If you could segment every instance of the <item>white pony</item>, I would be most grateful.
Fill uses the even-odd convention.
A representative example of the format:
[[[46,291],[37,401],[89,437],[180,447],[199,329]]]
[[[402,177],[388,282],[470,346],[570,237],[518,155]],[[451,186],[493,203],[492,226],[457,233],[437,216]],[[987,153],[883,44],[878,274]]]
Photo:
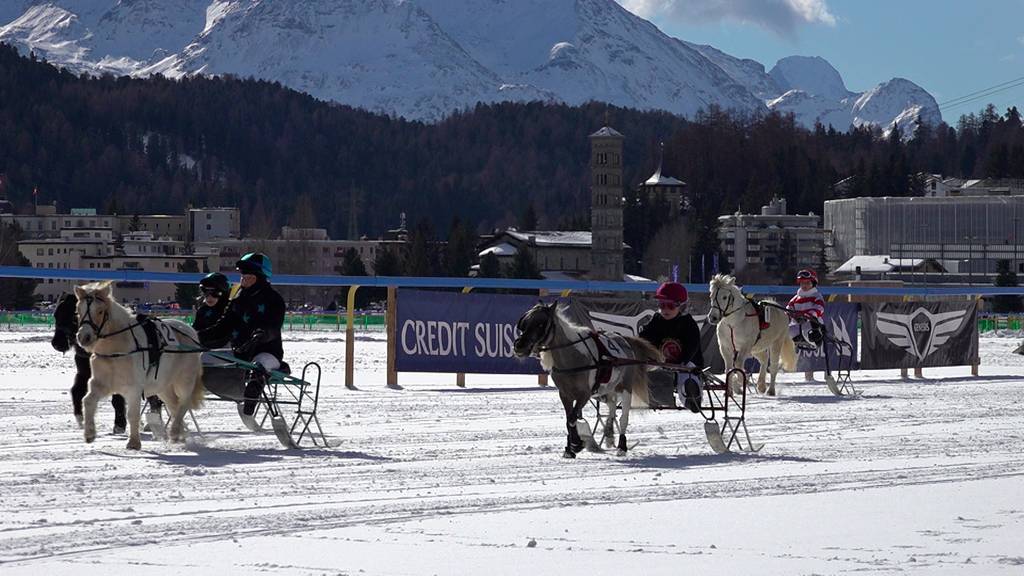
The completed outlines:
[[[167,353],[171,350],[195,346],[198,341],[196,333],[190,326],[177,320],[151,321],[156,329],[147,334],[146,326],[113,299],[110,281],[75,287],[79,327],[77,338],[80,345],[91,354],[90,362],[92,375],[88,382],[88,392],[83,399],[84,433],[86,442],[92,442],[96,435],[94,416],[98,401],[112,394],[120,394],[125,398],[129,427],[128,449],[140,449],[140,408],[143,395],[157,395],[163,400],[172,416],[166,435],[172,442],[183,442],[183,417],[188,410],[198,408],[203,400],[202,368],[199,353]],[[159,350],[160,354],[152,354],[150,349]],[[151,336],[158,342],[150,342]]]
[[[726,369],[742,368],[746,358],[753,356],[760,362],[760,370],[757,387],[758,392],[774,396],[776,376],[780,366],[787,371],[794,371],[797,361],[795,345],[790,336],[788,327],[789,317],[784,311],[772,306],[764,306],[764,319],[768,326],[762,329],[754,302],[743,294],[732,276],[719,274],[710,281],[710,298],[711,306],[707,318],[709,323],[716,326],[716,333],[721,353],[726,364]],[[766,373],[770,363],[771,369],[771,385],[765,385]]]

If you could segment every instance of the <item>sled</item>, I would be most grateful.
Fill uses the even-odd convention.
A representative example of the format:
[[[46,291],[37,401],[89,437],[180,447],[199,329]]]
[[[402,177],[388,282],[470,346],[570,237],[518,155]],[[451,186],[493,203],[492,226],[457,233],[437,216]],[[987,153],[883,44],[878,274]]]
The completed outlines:
[[[299,377],[293,376],[286,364],[279,370],[266,371],[260,366],[237,358],[226,352],[213,351],[209,353],[219,363],[204,366],[203,382],[210,400],[234,402],[243,425],[252,432],[262,432],[267,430],[267,423],[282,446],[295,449],[301,448],[305,440],[320,448],[330,446],[319,421],[317,413],[321,375],[320,366],[314,362],[306,363]],[[264,378],[264,384],[258,397],[249,398],[245,395],[246,385],[251,378]],[[244,412],[246,403],[253,407],[251,415]]]

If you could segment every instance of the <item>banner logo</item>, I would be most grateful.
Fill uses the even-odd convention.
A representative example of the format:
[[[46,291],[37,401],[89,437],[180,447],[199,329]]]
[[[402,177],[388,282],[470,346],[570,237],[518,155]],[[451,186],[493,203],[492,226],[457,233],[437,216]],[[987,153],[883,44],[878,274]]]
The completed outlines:
[[[909,354],[922,361],[950,339],[960,328],[968,310],[956,310],[947,312],[933,313],[922,307],[920,307],[907,314],[887,313],[878,312],[876,316],[876,329],[888,337],[889,342],[901,348]]]
[[[648,309],[634,315],[623,315],[599,312],[588,310],[587,312],[590,316],[593,327],[599,331],[610,332],[626,336],[636,336],[639,332],[641,326],[645,325],[656,312],[652,310]]]

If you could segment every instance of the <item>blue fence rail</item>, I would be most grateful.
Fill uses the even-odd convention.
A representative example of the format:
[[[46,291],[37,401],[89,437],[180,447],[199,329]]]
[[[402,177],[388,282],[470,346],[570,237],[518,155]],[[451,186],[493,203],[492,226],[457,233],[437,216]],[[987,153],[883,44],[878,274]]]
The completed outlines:
[[[349,276],[282,275],[272,277],[275,285],[335,287],[359,286],[364,287],[506,289],[587,292],[595,291],[612,292],[653,292],[658,286],[657,282],[571,281],[563,280],[523,280],[496,278]],[[0,266],[0,278],[25,278],[91,281],[111,280],[125,282],[196,283],[205,275],[201,273],[171,273],[118,270],[74,269],[47,269],[26,267]],[[823,295],[912,296],[967,296],[1024,295],[1024,287],[967,286],[957,287],[874,287],[820,286]],[[763,295],[785,294],[790,295],[796,290],[793,285],[745,285],[744,292]],[[687,290],[696,293],[708,293],[708,284],[685,284]],[[238,281],[238,274],[227,274],[234,283]]]

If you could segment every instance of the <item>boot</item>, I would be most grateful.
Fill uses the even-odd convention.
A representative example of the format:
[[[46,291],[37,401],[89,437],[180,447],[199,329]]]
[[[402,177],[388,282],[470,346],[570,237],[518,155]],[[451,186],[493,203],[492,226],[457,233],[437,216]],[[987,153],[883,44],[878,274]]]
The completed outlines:
[[[243,405],[243,413],[247,416],[253,415],[255,411],[263,391],[264,383],[264,379],[260,376],[255,375],[247,383],[244,392],[244,396],[246,400]]]

